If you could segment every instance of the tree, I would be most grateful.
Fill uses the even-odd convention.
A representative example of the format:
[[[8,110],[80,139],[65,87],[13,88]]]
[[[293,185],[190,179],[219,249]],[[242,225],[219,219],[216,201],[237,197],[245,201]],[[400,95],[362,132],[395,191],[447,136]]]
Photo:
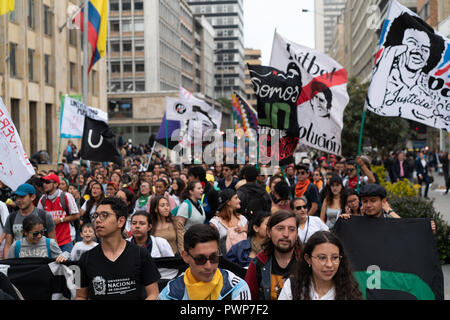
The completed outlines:
[[[373,148],[376,148],[385,154],[392,150],[397,150],[406,147],[406,142],[410,135],[410,131],[408,121],[404,119],[396,117],[381,117],[367,110],[365,124],[363,132],[363,146],[369,145]],[[350,78],[348,84],[348,90],[350,101],[345,110],[344,115],[344,126],[341,137],[343,144],[343,155],[348,157],[357,155],[359,138],[363,111],[368,91],[369,83],[361,83],[359,79],[355,78]]]

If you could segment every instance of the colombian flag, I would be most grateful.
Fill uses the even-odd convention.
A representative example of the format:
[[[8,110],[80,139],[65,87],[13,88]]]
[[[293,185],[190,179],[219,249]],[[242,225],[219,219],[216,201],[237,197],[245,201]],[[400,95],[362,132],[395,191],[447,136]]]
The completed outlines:
[[[11,11],[14,11],[15,7],[15,0],[0,0],[0,15],[6,14],[7,13]]]
[[[95,63],[105,55],[106,49],[107,32],[108,32],[108,0],[89,0],[89,17],[88,36],[88,40],[92,48],[93,53],[90,64],[89,69],[89,73]],[[84,22],[84,9],[75,17],[74,21],[80,28],[83,33]]]

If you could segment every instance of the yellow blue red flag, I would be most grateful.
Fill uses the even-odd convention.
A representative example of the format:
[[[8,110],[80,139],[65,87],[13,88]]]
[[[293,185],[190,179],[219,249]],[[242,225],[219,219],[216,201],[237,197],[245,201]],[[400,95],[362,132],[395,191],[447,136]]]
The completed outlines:
[[[95,63],[105,55],[106,49],[106,44],[108,28],[108,0],[89,0],[89,14],[88,21],[89,19],[88,30],[88,40],[92,48],[93,52],[89,69],[89,73]],[[80,28],[84,33],[84,9],[75,17],[74,21]]]

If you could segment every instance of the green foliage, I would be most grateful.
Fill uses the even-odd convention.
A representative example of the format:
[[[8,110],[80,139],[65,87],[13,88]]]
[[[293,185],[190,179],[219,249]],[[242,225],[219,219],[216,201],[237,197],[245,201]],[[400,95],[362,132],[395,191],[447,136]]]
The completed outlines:
[[[419,195],[419,191],[420,187],[419,185],[415,185],[406,179],[395,183],[387,182],[387,174],[384,166],[374,166],[371,170],[377,174],[380,181],[380,185],[382,185],[386,189],[388,196],[399,197],[413,197]]]
[[[363,142],[370,144],[371,148],[376,148],[384,153],[394,150],[402,149],[406,146],[406,142],[410,134],[408,122],[404,119],[395,117],[381,117],[367,110],[363,136]],[[343,142],[343,155],[350,156],[355,156],[357,153],[363,109],[365,104],[369,84],[360,82],[357,78],[350,78],[348,84],[348,90],[350,101],[345,110],[344,115],[344,126],[341,139]]]
[[[406,197],[390,196],[388,198],[388,202],[395,212],[403,218],[428,218],[432,220],[436,223],[436,228],[435,241],[437,250],[441,261],[449,263],[450,261],[450,228],[446,222],[442,217],[442,215],[435,210],[432,201],[427,201],[419,197]]]

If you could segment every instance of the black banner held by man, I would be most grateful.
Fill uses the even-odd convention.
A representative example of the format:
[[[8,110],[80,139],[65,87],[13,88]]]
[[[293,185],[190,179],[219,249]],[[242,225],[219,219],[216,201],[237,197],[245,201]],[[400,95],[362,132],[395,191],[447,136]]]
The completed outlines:
[[[443,274],[436,248],[429,219],[379,219],[367,217],[352,217],[348,220],[339,219],[335,226],[335,232],[342,241],[346,253],[351,263],[354,273],[364,297],[369,300],[444,300]]]
[[[106,162],[111,161],[119,164],[123,161],[116,147],[114,134],[108,125],[104,122],[95,120],[86,116],[81,147],[80,152],[80,156],[82,159],[101,162]]]

